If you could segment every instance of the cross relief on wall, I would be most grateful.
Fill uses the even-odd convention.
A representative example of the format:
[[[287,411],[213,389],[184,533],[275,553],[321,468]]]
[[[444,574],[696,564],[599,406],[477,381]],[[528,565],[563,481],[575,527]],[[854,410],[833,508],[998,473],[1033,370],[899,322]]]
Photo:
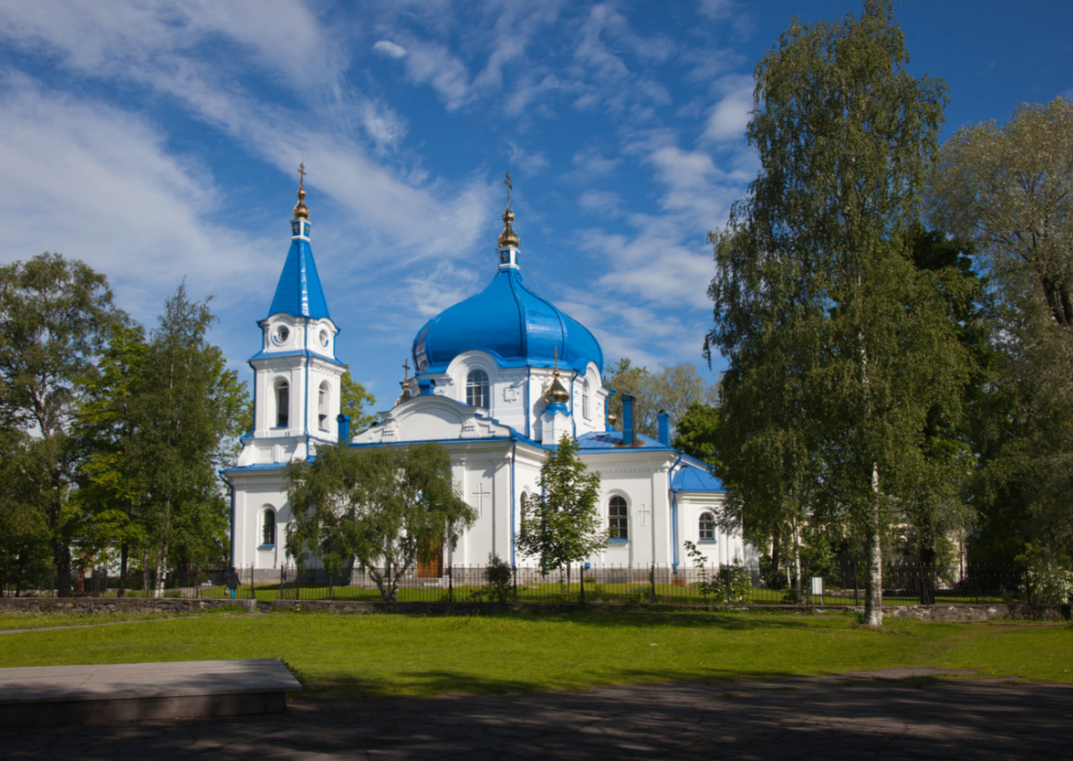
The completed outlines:
[[[491,492],[485,491],[485,486],[483,483],[479,485],[478,490],[473,492],[472,496],[476,498],[476,506],[478,513],[478,517],[483,517],[483,507],[484,497],[491,497]]]
[[[643,502],[640,507],[637,511],[640,515],[640,526],[646,526],[646,516],[652,511],[646,507]]]

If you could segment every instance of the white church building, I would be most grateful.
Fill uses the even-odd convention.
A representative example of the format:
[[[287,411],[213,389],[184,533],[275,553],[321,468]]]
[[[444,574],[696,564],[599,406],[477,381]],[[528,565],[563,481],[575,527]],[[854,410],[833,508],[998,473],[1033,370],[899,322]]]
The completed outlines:
[[[434,440],[451,453],[455,489],[476,510],[478,518],[453,547],[416,570],[420,576],[439,577],[446,566],[484,566],[492,553],[521,568],[538,564],[517,552],[516,541],[526,500],[540,495],[540,467],[563,434],[576,438],[582,462],[601,476],[599,510],[613,538],[589,560],[590,566],[645,569],[654,565],[674,571],[690,564],[683,543],[693,541],[714,566],[747,556],[740,533],[722,533],[716,519],[726,493],[707,465],[671,447],[668,417],[661,414],[658,441],[633,430],[632,396],[624,394],[621,426],[608,411],[608,400],[617,392],[603,384],[603,351],[591,332],[527,286],[522,273],[520,242],[512,227],[514,215],[509,206],[503,215],[505,225],[490,260],[491,282],[480,292],[442,312],[418,329],[411,349],[415,372],[393,408],[379,413],[374,426],[354,432],[340,412],[340,379],[347,367],[335,354],[336,325],[331,318],[311,249],[309,216],[301,186],[291,225],[291,243],[271,306],[260,323],[263,344],[249,360],[254,372],[254,427],[244,438],[236,465],[223,472],[232,492],[232,565],[255,570],[257,578],[275,579],[282,564],[294,564],[287,555],[286,526],[292,518],[287,495],[286,463],[315,456],[317,447],[347,440],[352,447],[394,446]]]

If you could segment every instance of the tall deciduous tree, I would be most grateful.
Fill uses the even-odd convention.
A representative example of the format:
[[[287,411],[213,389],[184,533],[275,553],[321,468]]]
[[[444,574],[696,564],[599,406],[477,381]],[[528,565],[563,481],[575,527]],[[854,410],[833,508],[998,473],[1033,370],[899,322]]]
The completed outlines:
[[[723,387],[724,405],[735,406],[734,394],[746,395],[760,405],[752,426],[770,432],[772,444],[763,455],[780,478],[782,500],[792,505],[803,489],[820,490],[825,504],[837,512],[864,546],[867,573],[866,622],[874,627],[882,622],[882,541],[899,519],[902,500],[918,485],[926,458],[921,448],[928,412],[937,404],[958,408],[968,363],[945,308],[935,274],[914,267],[909,230],[917,217],[926,168],[936,148],[946,89],[941,81],[909,76],[903,34],[894,22],[889,0],[866,0],[861,16],[803,26],[796,19],[756,69],[755,112],[748,128],[749,142],[758,149],[762,168],[746,199],[734,206],[728,231],[716,239],[717,273],[710,290],[715,302],[715,325],[708,342],[726,356],[739,379]],[[730,471],[731,484],[743,477],[740,470]],[[725,411],[725,428],[737,424]]]
[[[714,467],[718,464],[716,448],[717,437],[720,424],[720,413],[717,407],[696,400],[689,407],[686,412],[679,420],[676,427],[676,435],[673,441],[674,447]]]
[[[27,443],[27,454],[35,461],[17,474],[26,480],[21,491],[39,505],[47,521],[52,558],[59,581],[59,595],[70,595],[71,543],[76,527],[67,498],[73,481],[75,459],[69,440],[69,431],[84,395],[84,381],[95,373],[95,361],[104,347],[111,327],[126,318],[113,304],[106,278],[79,261],[68,260],[58,254],[45,253],[26,261],[0,267],[0,415],[6,426],[29,433],[34,439]]]
[[[693,364],[681,363],[672,366],[662,365],[658,371],[652,372],[643,366],[636,366],[627,358],[623,358],[611,367],[612,373],[605,383],[618,392],[610,400],[609,410],[621,421],[622,415],[622,395],[627,392],[635,395],[634,412],[635,430],[654,438],[658,435],[658,412],[665,411],[669,414],[671,425],[676,427],[693,403],[715,404],[717,390],[714,384],[706,383]]]
[[[985,514],[981,537],[986,544],[1002,546],[1008,556],[1032,542],[1054,557],[1073,554],[1073,513],[1067,503],[1073,480],[1073,360],[1073,104],[1061,97],[1047,104],[1022,104],[1004,127],[991,122],[959,129],[944,146],[932,190],[932,219],[936,224],[976,242],[977,262],[989,280],[996,357],[994,378],[979,416],[982,508]]]
[[[332,577],[358,561],[377,585],[385,601],[396,601],[399,582],[414,566],[423,543],[454,545],[460,531],[474,522],[477,513],[457,495],[452,480],[450,455],[441,445],[430,442],[401,447],[354,448],[343,443],[319,450],[312,461],[298,461],[288,465],[289,499],[294,518],[288,533],[288,554],[301,564],[315,558]]]
[[[539,558],[541,567],[545,572],[562,569],[581,561],[605,545],[609,535],[607,530],[601,529],[601,519],[597,509],[600,481],[599,473],[589,471],[577,455],[578,444],[571,436],[564,434],[553,453],[549,454],[541,470],[541,494],[530,498],[517,543],[518,550],[526,556]]]
[[[46,495],[36,486],[47,479],[47,474],[33,472],[48,464],[33,451],[36,441],[21,431],[0,429],[0,585],[14,588],[16,596],[24,589],[51,577],[51,554]]]
[[[144,571],[156,568],[158,592],[166,570],[219,562],[223,558],[228,509],[217,472],[229,458],[229,444],[241,431],[241,419],[248,397],[234,370],[228,370],[220,349],[208,342],[206,333],[214,319],[207,303],[190,301],[183,285],[166,302],[157,327],[146,341],[139,328],[116,332],[102,363],[102,372],[91,386],[92,396],[84,410],[79,432],[87,443],[83,472],[86,493],[78,500],[97,525],[108,527],[106,540],[139,550]]]
[[[340,412],[350,417],[350,431],[357,432],[363,430],[371,425],[376,419],[375,414],[369,414],[365,411],[376,403],[375,396],[367,392],[363,385],[353,380],[349,368],[340,379]]]

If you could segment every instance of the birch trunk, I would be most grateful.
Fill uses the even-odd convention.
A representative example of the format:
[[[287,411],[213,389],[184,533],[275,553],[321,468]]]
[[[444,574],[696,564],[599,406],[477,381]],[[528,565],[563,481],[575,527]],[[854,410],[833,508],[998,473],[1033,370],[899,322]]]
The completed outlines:
[[[161,549],[156,566],[157,576],[153,596],[156,598],[163,598],[164,592],[167,552],[168,546],[166,542]]]
[[[873,466],[873,491],[875,498],[872,516],[865,545],[866,577],[865,624],[870,627],[880,627],[883,621],[882,600],[882,552],[879,513],[879,477],[878,466]]]
[[[795,517],[792,524],[793,538],[794,565],[796,582],[795,583],[795,602],[803,605],[804,601],[801,573],[801,565],[800,542],[797,518]]]

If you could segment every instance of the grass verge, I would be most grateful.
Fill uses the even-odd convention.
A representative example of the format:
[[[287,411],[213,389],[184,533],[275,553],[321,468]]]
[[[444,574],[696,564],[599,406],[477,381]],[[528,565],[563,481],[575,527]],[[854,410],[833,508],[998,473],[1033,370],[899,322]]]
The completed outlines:
[[[44,628],[82,626],[172,618],[179,616],[196,616],[231,615],[247,613],[246,609],[238,607],[223,607],[201,611],[165,613],[157,612],[135,613],[106,613],[92,614],[32,612],[0,614],[0,631],[40,629]]]
[[[495,693],[583,689],[598,685],[692,679],[712,682],[829,674],[907,666],[978,670],[982,676],[1018,677],[1044,681],[1073,682],[1073,626],[1018,623],[948,624],[888,619],[886,628],[877,632],[860,626],[853,615],[722,614],[697,611],[588,611],[564,614],[527,611],[487,616],[350,615],[292,612],[240,616],[196,615],[142,626],[108,627],[41,632],[5,639],[0,652],[0,667],[279,657],[296,669],[305,682],[306,694],[352,698],[453,693]]]

